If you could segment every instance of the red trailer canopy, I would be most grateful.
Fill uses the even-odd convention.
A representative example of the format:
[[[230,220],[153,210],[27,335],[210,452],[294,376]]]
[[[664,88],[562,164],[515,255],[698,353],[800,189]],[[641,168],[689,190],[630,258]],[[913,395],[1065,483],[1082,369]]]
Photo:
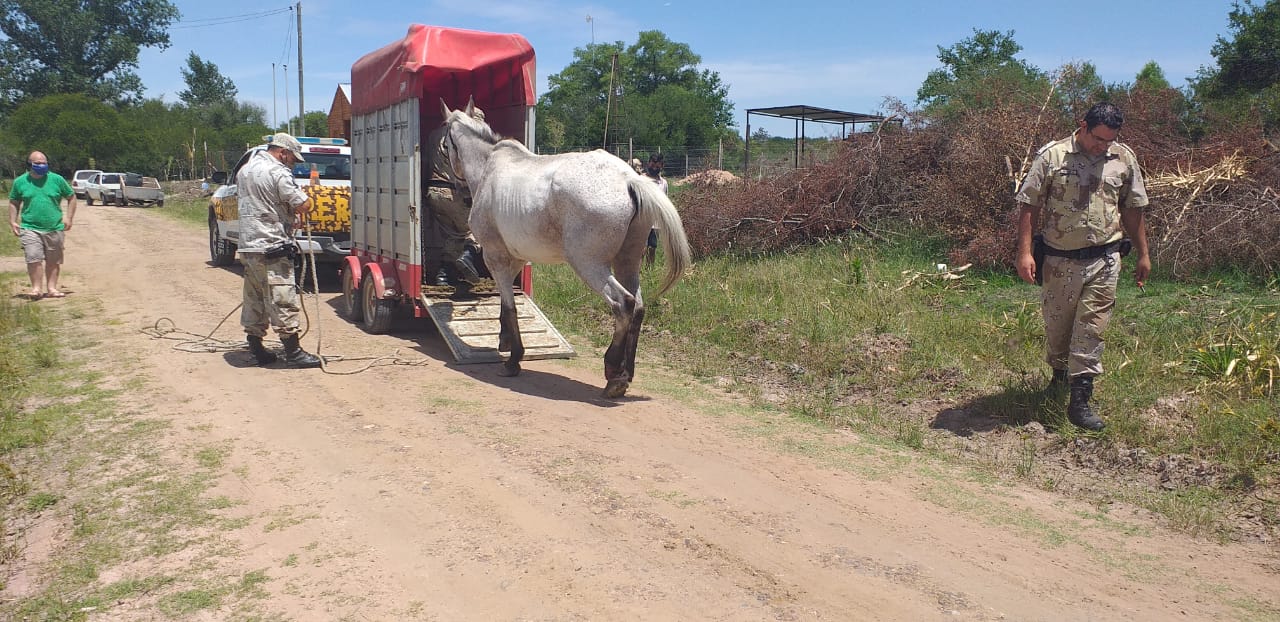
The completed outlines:
[[[502,34],[414,24],[403,39],[361,57],[352,67],[352,111],[354,115],[366,114],[409,99],[424,98],[423,107],[438,116],[438,102],[441,97],[453,108],[464,107],[470,97],[485,111],[519,108],[535,105],[535,56],[532,47],[522,35]]]

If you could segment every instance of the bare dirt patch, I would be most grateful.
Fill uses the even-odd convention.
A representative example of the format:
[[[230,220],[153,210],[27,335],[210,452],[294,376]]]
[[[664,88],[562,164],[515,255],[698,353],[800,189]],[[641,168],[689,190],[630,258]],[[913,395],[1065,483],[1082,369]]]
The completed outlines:
[[[393,335],[369,336],[336,316],[337,292],[308,300],[313,326],[303,345],[350,358],[385,355],[425,359],[421,366],[381,366],[355,376],[251,366],[247,351],[185,352],[141,332],[163,317],[184,330],[205,334],[239,303],[240,279],[234,271],[208,266],[205,233],[143,210],[83,207],[70,238],[65,278],[73,296],[31,304],[82,305],[75,331],[93,336],[96,370],[131,390],[127,415],[168,423],[155,448],[180,471],[208,470],[213,482],[201,498],[227,498],[221,522],[190,526],[177,549],[103,568],[100,578],[167,576],[176,580],[91,614],[90,620],[155,620],[160,601],[213,577],[259,577],[254,598],[226,599],[201,619],[261,616],[294,620],[1064,620],[1273,619],[1280,614],[1276,550],[1262,543],[1217,544],[1166,531],[1140,511],[1120,505],[1100,508],[1015,482],[1000,482],[882,446],[849,431],[825,431],[722,398],[675,372],[646,367],[626,400],[601,400],[600,359],[583,344],[578,361],[532,361],[518,378],[500,378],[495,365],[458,366],[430,327],[408,319]],[[43,568],[74,547],[29,547],[24,565]],[[39,585],[11,586],[3,600],[27,598]],[[240,340],[234,316],[217,336]],[[868,345],[889,353],[900,346],[869,336]],[[139,502],[121,487],[122,505]]]

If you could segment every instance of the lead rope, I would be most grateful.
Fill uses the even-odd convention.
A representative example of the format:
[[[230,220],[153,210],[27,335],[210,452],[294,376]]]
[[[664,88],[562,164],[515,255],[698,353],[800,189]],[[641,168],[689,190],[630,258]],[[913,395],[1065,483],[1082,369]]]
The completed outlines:
[[[320,317],[320,293],[318,281],[318,271],[316,267],[315,253],[309,252],[304,260],[304,269],[309,266],[312,285],[311,297],[317,313],[313,321],[306,312],[305,295],[301,296],[303,314],[308,321],[308,332],[313,324],[317,333],[317,343],[315,355],[320,359],[322,371],[327,374],[336,375],[352,375],[361,373],[375,366],[389,361],[392,365],[424,366],[430,363],[430,358],[409,359],[399,356],[400,352],[398,348],[390,355],[374,357],[363,366],[353,370],[339,372],[330,370],[328,366],[328,361],[321,351],[322,347],[323,333]],[[309,219],[303,217],[302,221],[309,250],[315,248]],[[341,358],[345,360],[352,360],[344,357],[335,357],[335,361]]]

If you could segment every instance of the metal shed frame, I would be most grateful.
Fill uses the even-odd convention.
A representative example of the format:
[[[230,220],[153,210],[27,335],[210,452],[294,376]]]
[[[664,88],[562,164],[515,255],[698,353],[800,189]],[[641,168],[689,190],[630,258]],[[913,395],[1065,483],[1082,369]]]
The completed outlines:
[[[809,122],[841,125],[842,139],[859,123],[875,123],[887,121],[888,117],[870,114],[849,112],[805,105],[790,105],[774,107],[750,109],[746,110],[746,150],[744,160],[744,173],[749,170],[751,134],[751,114],[788,119],[793,119],[795,123],[795,148],[794,165],[797,169],[805,146],[805,124]]]

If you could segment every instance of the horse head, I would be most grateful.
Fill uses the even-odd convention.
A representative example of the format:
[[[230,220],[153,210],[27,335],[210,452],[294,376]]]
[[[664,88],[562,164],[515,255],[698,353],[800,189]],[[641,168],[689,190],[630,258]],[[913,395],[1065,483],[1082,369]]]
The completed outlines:
[[[446,102],[441,98],[441,105],[446,129],[445,146],[449,156],[451,172],[457,181],[467,185],[467,170],[478,171],[491,150],[501,139],[484,120],[484,112],[474,104],[474,99],[470,98],[465,108],[450,110]]]

